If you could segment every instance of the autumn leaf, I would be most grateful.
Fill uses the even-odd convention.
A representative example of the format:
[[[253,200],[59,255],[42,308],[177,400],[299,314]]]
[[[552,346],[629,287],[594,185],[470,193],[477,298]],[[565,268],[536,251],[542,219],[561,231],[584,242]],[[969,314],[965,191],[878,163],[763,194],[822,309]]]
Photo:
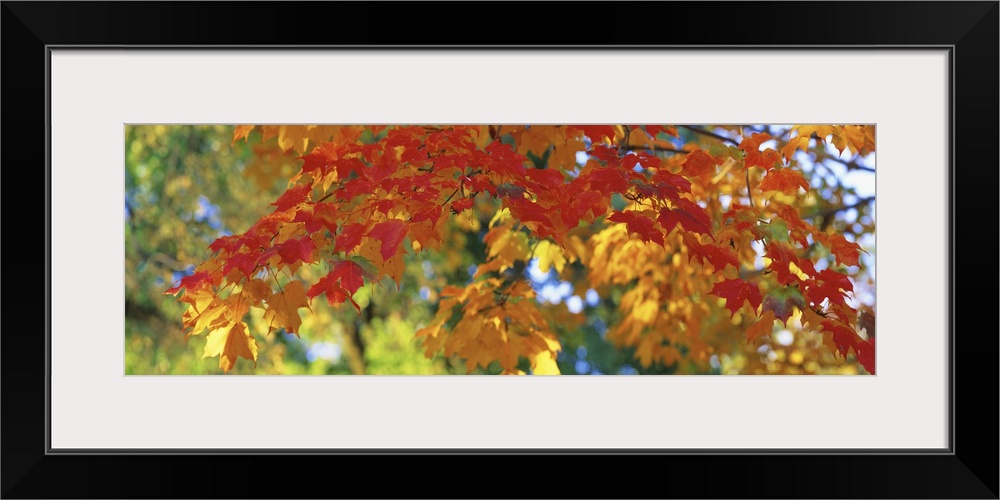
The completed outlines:
[[[624,223],[630,233],[639,235],[642,240],[648,242],[654,242],[662,245],[664,241],[662,232],[653,220],[645,215],[632,211],[615,212],[607,218],[608,221]]]
[[[540,351],[531,357],[532,374],[537,375],[559,375],[560,371],[556,362],[556,358],[554,353],[550,351]]]
[[[580,130],[595,143],[603,141],[606,139],[614,139],[615,135],[615,130],[613,126],[603,125],[571,125],[567,127],[570,131]]]
[[[398,219],[392,219],[376,224],[369,233],[369,237],[381,241],[381,254],[384,260],[388,260],[396,254],[399,246],[405,237],[407,232],[406,222]]]
[[[300,238],[287,240],[273,248],[281,258],[283,263],[290,264],[301,261],[301,262],[310,263],[314,261],[312,254],[316,250],[315,243],[307,236]]]
[[[307,184],[302,184],[289,189],[284,193],[273,203],[271,205],[276,207],[276,211],[285,211],[304,202],[308,197],[311,190],[311,186]]]
[[[855,350],[858,362],[872,375],[876,375],[875,360],[875,344],[876,342],[874,338],[871,338],[866,341],[860,341],[855,344]]]
[[[206,272],[198,272],[182,278],[178,281],[178,284],[169,289],[164,292],[165,295],[173,295],[178,293],[181,289],[190,288],[195,288],[209,279],[210,275]]]
[[[296,211],[293,222],[303,222],[307,232],[314,233],[324,228],[328,230],[331,234],[336,234],[338,226],[336,222],[337,218],[336,208],[333,204],[327,203],[316,203],[311,206],[311,210],[300,210]]]
[[[689,260],[697,260],[701,263],[709,262],[714,267],[716,271],[721,271],[725,269],[728,264],[737,269],[739,266],[738,257],[731,247],[712,244],[701,244],[689,235],[685,235],[684,241],[689,251]]]
[[[829,299],[831,303],[840,304],[844,304],[846,295],[845,292],[853,292],[853,285],[847,275],[832,270],[826,269],[817,274],[816,278],[805,281],[803,293],[806,299],[816,305],[820,305],[824,299]]]
[[[809,144],[810,137],[802,134],[789,140],[787,144],[781,148],[781,153],[786,162],[790,161],[795,152],[798,150],[807,151]]]
[[[472,208],[474,201],[470,198],[464,198],[455,201],[451,203],[451,208],[454,213],[458,213],[468,209]]]
[[[682,164],[682,172],[689,177],[698,177],[702,179],[702,182],[706,182],[715,174],[716,166],[722,162],[701,149],[688,154]]]
[[[220,368],[225,372],[230,371],[235,365],[238,358],[242,358],[252,361],[255,367],[258,353],[258,349],[254,338],[248,331],[245,323],[240,322],[232,325],[214,330],[208,334],[203,357],[211,357],[220,356]]]
[[[760,183],[760,187],[761,191],[778,191],[790,195],[796,194],[800,188],[808,192],[809,185],[799,172],[788,168],[771,169]]]
[[[365,277],[374,279],[363,267],[351,260],[339,260],[332,263],[332,270],[309,289],[306,295],[310,299],[325,293],[330,304],[336,306],[350,299],[355,308],[360,312],[360,307],[351,297],[363,286]]]
[[[759,319],[746,331],[747,343],[756,343],[761,337],[772,334],[773,325],[776,318],[773,310],[764,310]]]
[[[772,149],[766,149],[762,152],[758,150],[760,146],[771,139],[770,135],[766,133],[754,133],[750,137],[744,138],[739,147],[745,154],[744,161],[744,165],[746,169],[757,166],[762,168],[767,171],[773,168],[775,164],[781,161],[781,157],[777,152]]]
[[[367,223],[351,223],[343,226],[340,233],[336,238],[336,250],[340,252],[349,253],[355,249],[359,245],[367,227]]]
[[[848,241],[843,234],[833,234],[821,239],[821,243],[828,247],[835,257],[838,264],[852,266],[857,266],[859,263],[859,253],[863,251],[860,246],[855,242]]]
[[[271,297],[272,293],[271,287],[263,281],[258,279],[248,279],[243,285],[241,292],[242,296],[249,300],[252,304],[258,304]]]
[[[628,187],[628,181],[623,171],[612,168],[602,168],[592,171],[589,176],[590,188],[599,191],[605,195],[609,196],[614,193],[619,193],[627,191]]]
[[[642,127],[654,138],[661,132],[673,137],[679,137],[676,127],[672,126],[656,125],[646,125]]]
[[[708,236],[712,236],[711,223],[710,217],[702,207],[683,199],[675,201],[676,208],[671,210],[666,208],[662,209],[657,219],[668,232],[672,231],[678,224],[686,230],[691,232],[704,234]]]
[[[796,249],[786,244],[772,240],[766,244],[766,256],[771,259],[770,270],[775,272],[775,275],[779,284],[784,285],[802,280],[798,273],[801,272],[806,275],[805,279],[816,274],[815,268],[810,260],[799,257]],[[793,273],[793,267],[799,271]]]
[[[716,283],[711,292],[712,295],[726,299],[726,308],[734,314],[748,301],[754,311],[760,306],[762,299],[759,287],[754,283],[745,281],[741,279],[727,279],[721,282]]]
[[[270,329],[284,328],[287,332],[297,334],[302,321],[297,310],[301,308],[309,308],[308,301],[303,284],[298,281],[291,281],[285,285],[281,291],[272,295],[267,301],[267,306],[263,319],[268,322]]]
[[[231,145],[235,143],[240,140],[247,140],[250,132],[256,127],[253,125],[237,125],[234,129],[234,133]]]
[[[543,240],[537,244],[534,253],[538,258],[538,266],[542,273],[548,273],[553,266],[559,274],[562,272],[567,261],[560,247],[547,240]]]
[[[801,292],[795,287],[788,286],[771,290],[764,298],[762,312],[766,312],[773,313],[773,316],[786,323],[793,313],[795,308],[801,310],[805,308],[805,301]]]

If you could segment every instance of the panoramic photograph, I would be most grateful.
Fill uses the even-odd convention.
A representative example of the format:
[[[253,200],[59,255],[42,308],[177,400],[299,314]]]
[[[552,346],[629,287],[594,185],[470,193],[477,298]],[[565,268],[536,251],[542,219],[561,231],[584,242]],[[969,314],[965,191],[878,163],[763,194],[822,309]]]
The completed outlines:
[[[124,129],[125,334],[124,373],[135,375],[876,375],[875,199],[875,126],[870,124],[128,124]]]

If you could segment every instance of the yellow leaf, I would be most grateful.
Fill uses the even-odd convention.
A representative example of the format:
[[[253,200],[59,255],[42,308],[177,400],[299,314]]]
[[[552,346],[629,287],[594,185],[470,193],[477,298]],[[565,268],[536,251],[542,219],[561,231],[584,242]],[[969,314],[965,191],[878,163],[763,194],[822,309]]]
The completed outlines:
[[[509,209],[505,207],[501,210],[496,212],[489,222],[488,226],[490,229],[494,228],[496,224],[503,222],[510,219],[511,215]]]
[[[555,353],[550,351],[541,351],[531,357],[532,374],[537,375],[557,375],[561,374],[555,359]]]
[[[548,240],[544,240],[539,242],[535,250],[535,254],[538,258],[538,266],[542,273],[548,273],[551,267],[555,266],[557,273],[562,273],[566,263],[566,259],[563,254],[561,248],[557,245]]]
[[[229,308],[221,301],[216,299],[207,307],[202,312],[198,312],[195,308],[191,308],[186,311],[183,316],[183,322],[184,326],[189,326],[194,328],[188,335],[198,335],[207,328],[212,329],[219,327],[222,324],[229,322],[230,314]]]
[[[511,266],[515,261],[523,260],[529,252],[528,240],[526,234],[520,231],[512,232],[510,225],[496,226],[488,232],[484,238],[484,242],[488,245],[489,249],[487,255],[489,259],[498,259],[501,263],[500,272]]]
[[[789,140],[787,144],[781,148],[781,153],[786,162],[790,160],[796,151],[800,149],[805,152],[808,148],[810,139],[808,135],[800,135]]]
[[[648,300],[643,302],[633,310],[632,315],[637,321],[648,324],[652,324],[656,318],[659,312],[659,305],[655,302],[651,300]]]
[[[237,359],[241,357],[253,361],[255,367],[258,352],[256,342],[253,336],[249,334],[245,324],[241,322],[233,325],[211,331],[207,337],[203,358],[220,356],[220,368],[227,373],[235,366]]]
[[[297,310],[303,307],[308,308],[308,302],[303,285],[298,281],[290,281],[281,292],[275,293],[268,301],[268,305],[264,317],[272,330],[282,327],[288,332],[297,334],[302,321]]]
[[[810,137],[814,132],[821,142],[826,143],[826,138],[835,133],[833,125],[800,125],[791,128],[797,130],[799,135],[800,136]]]

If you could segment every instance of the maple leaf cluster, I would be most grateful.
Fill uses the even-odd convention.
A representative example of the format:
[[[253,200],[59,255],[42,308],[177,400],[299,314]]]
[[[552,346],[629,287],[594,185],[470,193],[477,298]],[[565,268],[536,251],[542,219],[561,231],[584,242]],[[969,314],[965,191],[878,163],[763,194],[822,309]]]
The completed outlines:
[[[828,248],[838,266],[858,266],[861,248],[841,235],[816,227],[802,218],[792,201],[811,188],[793,161],[794,153],[831,136],[835,147],[863,153],[874,150],[873,130],[862,126],[802,126],[780,151],[761,146],[772,139],[767,133],[752,133],[736,145],[701,149],[694,143],[676,147],[677,128],[665,125],[467,126],[259,126],[263,140],[275,138],[283,149],[298,151],[301,168],[267,212],[242,233],[221,237],[208,246],[212,256],[167,291],[189,306],[181,321],[189,336],[209,331],[204,356],[219,356],[221,370],[230,371],[240,357],[256,364],[259,349],[245,319],[251,308],[261,308],[269,330],[299,334],[302,312],[314,299],[362,310],[354,297],[362,287],[401,282],[407,255],[441,248],[450,218],[488,209],[493,211],[484,240],[488,254],[468,284],[442,288],[435,318],[416,333],[427,354],[461,357],[469,371],[498,362],[505,373],[523,373],[518,362],[526,360],[533,374],[559,373],[555,360],[563,346],[526,278],[503,279],[503,275],[537,257],[540,267],[562,273],[574,265],[586,269],[592,286],[629,286],[618,305],[623,319],[608,336],[610,341],[633,348],[641,363],[673,363],[685,357],[704,364],[712,349],[699,333],[706,318],[719,312],[756,318],[744,332],[748,342],[770,334],[775,321],[786,323],[794,316],[823,336],[828,345],[843,357],[853,354],[869,373],[874,373],[874,341],[857,333],[858,313],[846,300],[854,289],[848,274],[831,268],[817,270],[809,251],[815,244]],[[723,177],[750,181],[751,170],[760,181],[744,205],[734,201],[723,209],[714,190]],[[310,285],[295,276],[303,265],[323,270]],[[752,242],[762,247],[765,268],[753,270]],[[238,126],[232,140],[247,140],[255,126]],[[579,164],[578,153],[586,153],[587,161]]]

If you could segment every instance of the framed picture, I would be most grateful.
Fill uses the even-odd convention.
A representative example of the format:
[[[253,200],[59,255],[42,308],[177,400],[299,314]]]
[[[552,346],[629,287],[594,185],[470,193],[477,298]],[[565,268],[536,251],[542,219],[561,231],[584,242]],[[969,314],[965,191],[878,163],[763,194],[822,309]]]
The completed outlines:
[[[35,274],[16,278],[19,319],[38,318],[9,329],[4,339],[3,497],[305,496],[284,478],[308,460],[357,460],[386,467],[389,482],[313,486],[318,496],[412,496],[412,484],[441,484],[434,496],[473,496],[483,488],[482,454],[542,473],[541,460],[596,455],[627,470],[548,481],[544,495],[633,496],[635,471],[651,471],[639,486],[642,496],[664,496],[692,481],[712,486],[684,497],[998,497],[997,475],[995,431],[974,422],[993,421],[997,405],[975,388],[995,375],[996,336],[971,304],[991,294],[973,276],[996,276],[979,243],[958,246],[955,223],[993,212],[997,142],[997,3],[638,4],[621,7],[623,23],[581,45],[520,45],[489,38],[478,13],[464,23],[426,17],[426,6],[334,5],[332,17],[309,15],[321,4],[113,4],[4,2],[5,164],[19,195],[14,226],[43,249],[9,246],[12,260]],[[392,168],[430,176],[426,143],[447,151],[458,132],[473,152],[505,147],[494,155],[550,174],[554,151],[576,140],[562,175],[521,174],[523,185],[502,173],[467,171],[428,198],[441,219],[481,212],[486,230],[504,225],[503,207],[530,254],[501,263],[497,250],[453,287],[408,283],[389,261],[414,253],[448,232],[417,233],[423,205],[330,205],[329,209],[362,214],[353,219],[321,215],[336,189],[377,190],[375,185],[347,187],[348,180],[372,177],[331,162],[351,156],[365,169],[393,155]],[[672,237],[703,275],[674,306],[706,311],[674,335],[650,318],[640,342],[614,331],[596,341],[624,352],[613,362],[597,362],[591,343],[527,328],[504,347],[463,350],[457,331],[524,323],[545,300],[574,313],[635,321],[644,304],[614,294],[563,241],[572,228],[619,226],[626,241],[668,247]],[[346,312],[328,321],[361,317],[382,278],[413,288],[413,302],[396,302],[402,322],[426,308],[418,364],[352,366],[351,343],[300,342],[297,306],[284,316],[272,305],[294,294]],[[497,303],[507,304],[523,281],[524,306],[507,316],[444,309],[435,303],[492,272]],[[155,292],[177,294],[162,323],[146,319],[149,282],[135,283],[144,263],[129,259],[140,246],[173,263]],[[614,20],[616,7],[583,5],[557,23],[575,43],[599,15]],[[465,45],[368,45],[376,32],[414,41],[446,29]],[[143,347],[147,332],[181,323],[175,357]],[[253,229],[271,211],[299,232],[276,226],[247,264]],[[786,206],[852,227],[849,239],[778,211]],[[212,229],[209,251],[173,252],[196,224]],[[484,8],[497,27],[531,18],[513,5]],[[266,200],[233,225],[219,217],[220,196],[233,206]],[[589,291],[555,269],[560,258],[587,267]],[[349,135],[359,150],[323,156],[310,147]],[[252,162],[273,152],[295,171],[261,174]],[[497,478],[489,496],[523,496],[525,484]],[[166,190],[189,190],[192,210],[162,204]],[[205,304],[230,300],[231,322],[203,313]],[[137,232],[135,213],[155,207],[165,214]],[[847,178],[848,194],[821,180],[819,168]],[[688,330],[723,332],[728,344],[705,342]],[[234,285],[230,294],[199,297],[195,290],[210,281],[212,291]],[[656,293],[683,295],[671,274]],[[816,245],[823,258],[781,257]],[[572,377],[488,376],[499,373],[604,375]],[[760,265],[759,287],[736,258]],[[735,267],[716,260],[714,252],[733,252]],[[182,136],[201,145],[158,146]],[[254,470],[275,465],[273,484]],[[135,179],[161,177],[152,192]],[[544,316],[554,332],[567,316]],[[710,185],[726,197],[698,197]],[[746,217],[745,243],[733,228]],[[560,210],[561,223],[535,210]],[[224,167],[242,170],[205,179]],[[310,362],[293,368],[293,352]],[[544,240],[546,260],[534,253]]]

